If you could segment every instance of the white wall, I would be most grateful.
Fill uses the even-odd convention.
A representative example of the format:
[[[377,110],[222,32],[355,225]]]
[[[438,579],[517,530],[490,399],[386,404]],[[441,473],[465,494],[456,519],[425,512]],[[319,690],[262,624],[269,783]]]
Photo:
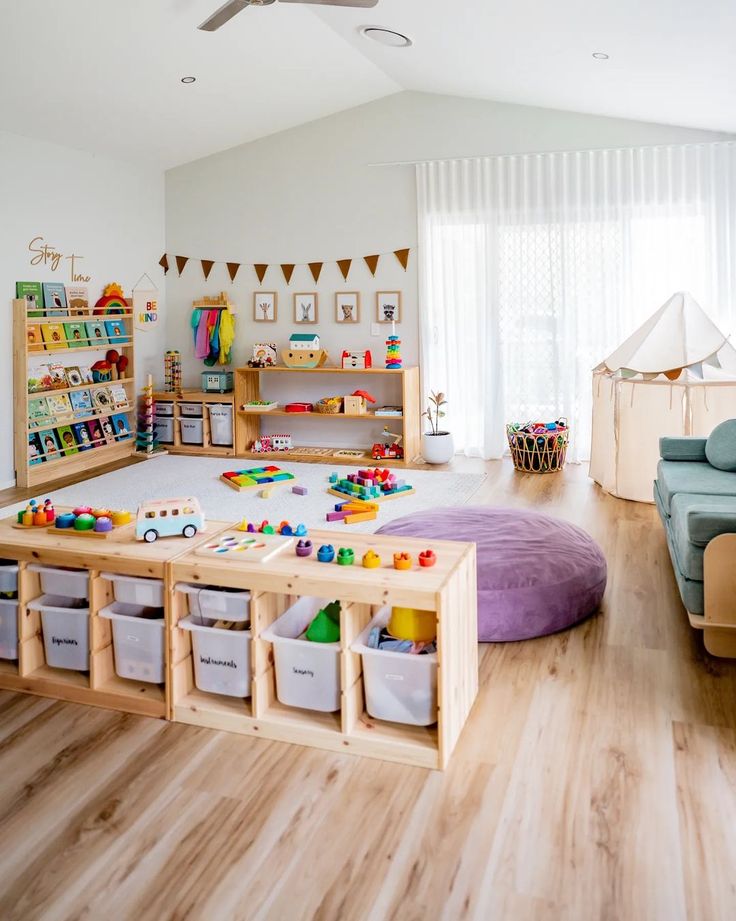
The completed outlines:
[[[14,484],[13,441],[13,397],[10,302],[15,295],[15,281],[54,281],[70,284],[70,263],[64,259],[57,270],[30,265],[29,240],[40,235],[66,255],[73,252],[84,257],[76,268],[92,278],[88,284],[91,298],[99,296],[107,282],[119,281],[127,295],[142,273],[147,272],[159,288],[161,306],[165,299],[163,274],[157,263],[164,248],[164,178],[160,171],[107,159],[0,131],[0,197],[3,218],[0,224],[0,289],[5,292],[5,323],[0,346],[0,488]],[[139,381],[147,371],[159,373],[164,339],[163,321],[159,330],[137,335],[136,370]]]

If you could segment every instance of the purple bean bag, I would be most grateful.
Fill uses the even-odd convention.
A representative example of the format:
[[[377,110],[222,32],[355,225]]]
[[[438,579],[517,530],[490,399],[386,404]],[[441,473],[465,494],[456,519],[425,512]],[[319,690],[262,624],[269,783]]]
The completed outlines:
[[[412,537],[452,539],[477,543],[478,621],[479,640],[489,642],[515,641],[546,635],[569,627],[596,611],[603,597],[607,578],[607,564],[600,547],[585,531],[573,525],[530,510],[486,507],[460,507],[440,509],[408,516],[386,524],[376,533]]]

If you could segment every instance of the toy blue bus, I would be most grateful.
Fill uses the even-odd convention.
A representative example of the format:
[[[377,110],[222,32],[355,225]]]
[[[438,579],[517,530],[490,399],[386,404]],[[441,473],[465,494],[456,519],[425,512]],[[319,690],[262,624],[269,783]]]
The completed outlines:
[[[151,543],[162,537],[182,536],[191,539],[200,531],[205,530],[205,519],[198,500],[192,497],[173,499],[145,501],[138,509],[136,524],[136,539]]]

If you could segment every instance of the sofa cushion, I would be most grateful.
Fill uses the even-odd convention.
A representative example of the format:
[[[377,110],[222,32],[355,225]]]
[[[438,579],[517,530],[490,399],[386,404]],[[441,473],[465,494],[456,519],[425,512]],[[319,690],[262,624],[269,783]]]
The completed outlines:
[[[660,454],[663,460],[678,461],[696,461],[703,462],[707,461],[705,450],[707,438],[692,436],[682,436],[674,437],[666,436],[660,438]]]
[[[671,501],[671,514],[675,536],[679,539],[682,538],[703,549],[714,537],[724,533],[736,533],[736,497],[689,494],[679,494]]]
[[[657,469],[657,489],[665,512],[670,516],[672,498],[680,493],[718,496],[736,496],[736,474],[714,468],[710,464],[685,461],[674,461],[660,460]]]
[[[707,440],[705,450],[707,460],[713,467],[723,471],[736,471],[736,419],[731,419],[719,424],[711,433]]]

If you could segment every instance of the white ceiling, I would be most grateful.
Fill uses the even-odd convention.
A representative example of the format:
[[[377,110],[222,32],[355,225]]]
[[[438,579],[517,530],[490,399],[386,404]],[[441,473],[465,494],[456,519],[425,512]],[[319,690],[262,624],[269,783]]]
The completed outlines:
[[[736,131],[736,5],[733,0],[449,0],[383,0],[371,11],[280,4],[246,10],[214,34],[195,29],[223,0],[0,0],[0,128],[103,154],[170,167],[404,89],[478,97],[732,132]],[[415,42],[410,49],[387,49],[358,36],[358,26],[375,23],[408,33]],[[607,51],[609,61],[593,61],[592,51]],[[197,83],[184,87],[181,76],[196,75]]]

